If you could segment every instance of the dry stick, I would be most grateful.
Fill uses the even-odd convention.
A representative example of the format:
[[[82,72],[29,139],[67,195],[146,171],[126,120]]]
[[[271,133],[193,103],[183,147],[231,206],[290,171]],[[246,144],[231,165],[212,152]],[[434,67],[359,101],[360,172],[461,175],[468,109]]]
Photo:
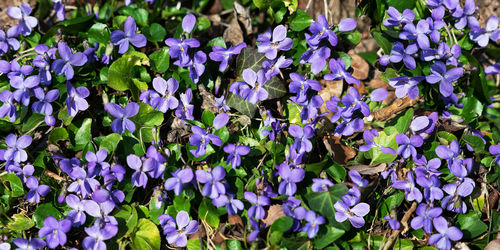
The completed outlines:
[[[403,231],[404,232],[408,230],[408,225],[407,223],[410,217],[416,209],[418,203],[414,202],[413,203],[409,210],[406,212],[401,221],[401,223],[404,227],[404,229],[402,230],[394,230],[388,239],[388,240],[385,244],[383,249],[386,250],[388,250],[391,246],[397,237],[398,237],[399,233]]]

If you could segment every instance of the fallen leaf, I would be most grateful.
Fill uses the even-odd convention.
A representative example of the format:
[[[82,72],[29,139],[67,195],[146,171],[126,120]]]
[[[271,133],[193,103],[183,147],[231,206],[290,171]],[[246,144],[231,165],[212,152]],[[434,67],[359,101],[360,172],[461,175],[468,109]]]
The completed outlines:
[[[412,106],[417,103],[422,99],[420,98],[411,99],[407,96],[401,99],[397,99],[389,106],[379,109],[375,110],[372,114],[374,120],[381,121],[389,120],[391,118],[395,116],[399,113],[404,110],[408,107]]]
[[[323,104],[320,108],[321,113],[323,113],[328,112],[327,118],[328,116],[329,120],[333,114],[332,112],[328,110],[326,106],[326,102],[330,100],[332,96],[340,97],[342,93],[343,89],[343,82],[342,80],[338,81],[330,81],[320,80],[321,85],[322,83],[322,88],[318,93],[321,97],[323,100]]]
[[[387,165],[388,164],[382,163],[381,164],[375,165],[373,166],[361,164],[354,164],[346,167],[350,170],[355,170],[361,174],[366,175],[371,175],[383,172],[386,169]]]
[[[357,153],[355,149],[352,147],[343,144],[340,140],[341,136],[331,136],[327,135],[323,137],[323,142],[327,150],[333,157],[334,161],[341,164],[345,164],[351,159],[355,157]]]
[[[228,221],[230,225],[239,225],[243,226],[243,223],[240,216],[238,215],[229,215],[228,217]]]
[[[284,216],[285,216],[281,205],[273,205],[269,207],[266,218],[263,219],[264,224],[265,222],[266,227],[268,227],[273,224],[276,220]]]
[[[368,63],[362,58],[358,55],[357,54],[349,53],[352,58],[351,67],[353,68],[353,72],[352,76],[360,80],[364,80],[368,78],[370,68]]]

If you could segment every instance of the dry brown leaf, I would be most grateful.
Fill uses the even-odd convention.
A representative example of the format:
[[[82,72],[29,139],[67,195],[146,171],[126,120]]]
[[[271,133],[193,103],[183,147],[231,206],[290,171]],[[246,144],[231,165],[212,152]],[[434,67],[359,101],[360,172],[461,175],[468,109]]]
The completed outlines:
[[[223,36],[224,41],[232,43],[232,45],[236,45],[243,42],[244,41],[243,32],[238,22],[237,18],[232,18],[231,23],[230,21],[230,26],[224,31]]]
[[[202,98],[202,110],[208,109],[214,113],[216,113],[219,111],[218,110],[216,106],[215,96],[210,92],[206,90],[205,86],[202,84],[198,84],[198,89]]]
[[[382,104],[385,105],[391,105],[397,98],[394,91],[389,91],[387,96],[386,99],[383,100]]]
[[[373,166],[361,164],[354,164],[346,167],[350,170],[355,170],[361,174],[366,175],[371,175],[376,174],[382,172],[386,169],[387,165],[388,164],[383,163],[376,165]]]
[[[352,76],[360,80],[364,80],[368,78],[369,74],[370,67],[368,63],[361,57],[357,54],[349,53],[352,58],[351,66],[354,70]]]
[[[368,93],[368,89],[365,86],[364,82],[362,82],[358,85],[354,84],[353,87],[357,89],[360,95],[366,94]]]
[[[320,80],[321,85],[322,83],[322,88],[318,93],[321,97],[323,100],[323,104],[320,108],[321,114],[326,112],[330,113],[326,116],[330,119],[333,114],[328,110],[326,106],[326,102],[330,100],[332,96],[340,97],[342,93],[343,87],[343,82],[342,80],[338,81],[330,81]]]
[[[420,101],[420,98],[411,99],[407,96],[401,99],[397,99],[389,106],[385,107],[381,109],[378,109],[373,112],[373,119],[379,121],[383,121],[388,120],[407,108],[408,107],[412,106]]]
[[[333,157],[335,162],[342,164],[346,164],[349,160],[355,157],[357,153],[355,149],[352,147],[344,145],[340,140],[341,136],[328,136],[328,135],[323,137],[323,142],[327,150]]]
[[[386,89],[390,86],[387,83],[379,78],[376,78],[366,83],[366,86],[372,89],[382,88],[386,88]]]
[[[228,221],[230,225],[239,225],[243,226],[243,223],[240,216],[238,215],[229,215],[228,217]]]
[[[281,205],[273,205],[269,207],[266,218],[263,219],[264,224],[265,222],[266,227],[268,227],[273,224],[276,220],[284,216],[285,216]]]

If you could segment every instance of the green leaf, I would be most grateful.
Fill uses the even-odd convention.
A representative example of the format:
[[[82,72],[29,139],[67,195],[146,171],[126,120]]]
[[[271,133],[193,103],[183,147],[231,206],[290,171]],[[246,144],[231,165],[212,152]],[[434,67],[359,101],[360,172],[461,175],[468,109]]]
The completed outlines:
[[[230,136],[227,126],[225,126],[219,129],[214,132],[214,135],[218,136],[221,140],[223,144],[227,142]]]
[[[325,226],[326,229],[322,228],[318,233],[318,234],[315,238],[314,245],[316,249],[322,249],[324,248],[342,236],[345,232],[345,230],[341,229],[331,226]]]
[[[267,100],[279,98],[284,96],[287,92],[287,90],[280,78],[278,76],[274,76],[264,84],[264,89],[268,92],[268,96]]]
[[[209,199],[204,199],[201,203],[198,210],[198,214],[200,219],[205,221],[211,226],[215,228],[217,228],[219,225],[220,220],[219,215],[217,209],[211,202]]]
[[[187,196],[186,197],[184,192],[183,191],[182,195],[176,196],[174,197],[173,202],[174,207],[177,212],[184,210],[185,211],[189,211],[191,206],[190,201]]]
[[[463,240],[470,239],[472,239],[482,234],[488,230],[488,226],[482,221],[478,218],[474,211],[470,210],[467,214],[460,214],[458,217],[457,221],[460,227],[459,227],[463,233]]]
[[[278,219],[271,225],[270,229],[269,242],[272,244],[278,244],[281,240],[284,233],[285,232],[293,225],[293,220],[292,218],[287,216],[283,216]]]
[[[346,40],[350,43],[354,45],[356,45],[360,43],[361,39],[361,33],[359,31],[355,30],[353,31],[348,33],[346,37]]]
[[[379,137],[375,137],[374,140],[377,144],[387,147],[389,147],[395,150],[397,149],[398,145],[395,140],[395,138],[398,133],[395,127],[388,127],[385,129],[389,130],[393,130],[393,131],[389,133],[385,132],[379,133]],[[372,154],[372,160],[370,164],[370,165],[374,165],[382,163],[389,163],[396,159],[397,155],[394,155],[390,153],[383,153],[380,148],[381,147],[376,147],[369,150]],[[386,135],[390,133],[390,136]]]
[[[237,240],[227,240],[226,243],[227,249],[236,250],[242,250],[244,249],[241,244],[241,242]]]
[[[132,4],[120,10],[120,14],[122,14],[126,16],[130,16],[134,18],[135,22],[139,25],[143,26],[147,26],[148,24],[148,18],[149,14],[147,10],[140,8],[139,8],[134,4]]]
[[[108,135],[101,141],[100,146],[100,148],[103,149],[107,150],[108,154],[108,155],[112,154],[118,145],[122,138],[122,136],[116,133],[113,133]]]
[[[151,60],[153,69],[157,71],[159,73],[163,73],[167,71],[169,67],[169,62],[170,58],[169,53],[169,48],[165,47],[160,50],[154,52],[149,56]]]
[[[224,37],[218,36],[220,37],[216,37],[211,40],[207,43],[207,47],[219,46],[220,47],[227,48],[226,44],[223,38]]]
[[[385,37],[381,32],[375,31],[373,31],[371,32],[373,37],[377,43],[383,50],[385,54],[390,54],[392,50],[392,42]]]
[[[43,123],[44,119],[44,115],[38,113],[34,113],[26,120],[28,121],[23,122],[21,131],[24,133],[25,133],[34,128],[37,126],[39,126]]]
[[[120,91],[124,91],[130,89],[137,89],[137,88],[132,80],[134,77],[132,74],[134,66],[146,65],[150,62],[148,58],[145,54],[138,52],[133,51],[125,54],[117,60],[113,62],[109,68],[108,73],[108,86],[116,90]]]
[[[27,230],[31,228],[35,225],[35,222],[31,219],[22,214],[14,214],[12,217],[13,221],[9,222],[10,223],[6,226],[10,229],[16,231],[23,231]]]
[[[166,35],[166,31],[164,27],[157,23],[154,23],[149,26],[144,27],[144,34],[150,42],[163,42],[164,39]]]
[[[19,177],[15,174],[13,173],[9,173],[0,177],[0,181],[9,183],[11,192],[10,196],[13,197],[19,197],[23,195],[24,195],[24,191],[23,184]]]
[[[38,206],[33,215],[33,220],[34,220],[36,224],[36,228],[42,228],[44,223],[45,218],[51,216],[57,219],[61,219],[62,215],[51,203],[45,203]]]
[[[186,246],[188,250],[202,250],[202,240],[198,239],[189,239]],[[233,248],[229,248],[227,249],[231,249]]]
[[[50,134],[48,139],[50,140],[48,141],[54,144],[61,140],[67,140],[69,136],[67,131],[65,128],[61,127],[56,127],[58,128],[54,128]]]
[[[391,209],[395,207],[397,207],[403,202],[404,198],[404,193],[402,192],[397,191],[396,193],[392,195],[385,199],[380,209],[380,217],[382,218],[390,213]]]
[[[142,217],[137,224],[137,229],[131,238],[132,241],[131,248],[140,250],[147,249],[160,249],[161,245],[161,238],[160,233],[157,226],[151,221]]]
[[[344,184],[336,184],[327,191],[323,192],[311,192],[305,196],[311,209],[319,213],[324,217],[327,218],[330,223],[336,222],[334,216],[335,212],[334,205],[337,201],[341,199],[339,198],[347,193],[348,189]]]
[[[213,121],[215,118],[215,114],[214,116],[213,112],[208,109],[205,109],[202,114],[202,120],[204,124],[211,127],[213,125]]]
[[[109,29],[106,24],[100,23],[94,23],[88,31],[88,39],[89,43],[93,44],[96,42],[104,45],[110,42],[110,33]]]
[[[239,96],[234,94],[230,93],[228,98],[226,102],[228,106],[237,110],[245,115],[249,116],[251,119],[254,116],[257,109],[257,106],[246,101]]]
[[[221,0],[221,4],[222,6],[225,10],[229,10],[233,8],[233,4],[235,0]],[[230,247],[229,249],[231,249]]]
[[[137,211],[134,206],[127,205],[123,205],[120,209],[114,216],[117,220],[119,224],[119,230],[118,235],[123,235],[127,232],[129,234],[133,232],[137,225],[138,221],[138,216]]]
[[[403,115],[398,118],[396,124],[394,125],[398,132],[401,133],[405,133],[408,129],[412,121],[414,113],[413,108],[411,108],[405,111],[404,115]]]
[[[202,32],[207,30],[211,25],[211,24],[210,20],[204,17],[199,17],[197,21],[196,28],[199,32]]]
[[[140,103],[140,106],[139,111],[137,115],[131,118],[131,120],[139,124],[143,124],[143,125],[148,127],[155,126],[160,126],[163,122],[164,117],[163,113],[160,112],[155,110],[149,105],[145,103]]]
[[[91,131],[92,119],[90,118],[86,118],[83,122],[80,128],[76,131],[75,136],[75,150],[80,150],[84,148],[91,140]]]
[[[462,138],[463,140],[473,148],[476,153],[479,153],[484,152],[485,143],[483,141],[480,137],[472,135],[464,135]]]
[[[437,133],[439,142],[443,144],[448,145],[454,140],[457,140],[457,137],[453,134],[449,132],[445,131],[440,131]]]
[[[258,53],[257,49],[246,47],[244,47],[238,56],[236,62],[236,75],[241,76],[244,69],[250,69],[256,72],[261,69],[262,65],[262,62],[266,60],[266,58],[264,54],[260,53]]]
[[[310,26],[314,21],[305,11],[299,9],[292,15],[289,22],[290,26],[290,29],[294,31],[302,31]]]
[[[469,122],[473,119],[478,117],[482,115],[483,105],[477,98],[473,97],[464,97],[461,102],[463,105],[463,107],[461,111],[461,116],[465,118],[467,120],[463,123],[467,123]]]
[[[331,176],[334,180],[340,183],[341,182],[345,179],[346,175],[346,171],[345,167],[335,162],[333,162],[331,167],[330,167],[326,169],[326,173]]]

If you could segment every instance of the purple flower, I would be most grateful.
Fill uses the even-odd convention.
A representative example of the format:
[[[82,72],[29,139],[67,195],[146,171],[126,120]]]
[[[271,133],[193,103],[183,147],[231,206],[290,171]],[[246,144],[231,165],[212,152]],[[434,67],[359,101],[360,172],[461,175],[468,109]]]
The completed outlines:
[[[87,160],[88,164],[87,163],[88,173],[91,178],[92,177],[99,175],[103,169],[107,169],[110,167],[109,163],[105,162],[108,153],[106,149],[100,149],[95,153],[90,151],[86,153],[85,158]]]
[[[84,99],[89,96],[89,90],[85,87],[79,87],[75,89],[68,80],[67,85],[67,90],[68,96],[66,100],[67,107],[69,116],[74,116],[76,115],[78,111],[82,111],[86,110],[89,106],[87,101]]]
[[[363,179],[361,175],[355,170],[350,170],[348,173],[349,176],[353,183],[359,187],[364,187],[368,185],[369,183],[369,181],[365,179]]]
[[[241,164],[241,155],[246,155],[250,152],[250,148],[249,147],[244,145],[240,145],[228,144],[228,145],[224,147],[224,152],[225,152],[230,155],[228,156],[226,164],[230,165],[232,168],[236,168],[240,166]]]
[[[403,40],[416,40],[419,48],[422,49],[429,49],[430,47],[430,42],[428,37],[426,36],[430,33],[429,24],[424,20],[420,20],[417,24],[417,26],[410,22],[405,25],[402,32],[399,34],[399,38]]]
[[[401,76],[399,77],[391,78],[389,81],[389,85],[390,85],[395,88],[395,95],[399,98],[404,98],[407,94],[410,99],[414,99],[418,97],[419,94],[418,83],[424,79],[426,79],[422,76],[420,76],[409,78],[406,76]]]
[[[301,121],[302,123],[306,123],[309,119],[314,119],[318,117],[318,108],[320,108],[323,104],[323,100],[320,95],[315,95],[310,98],[310,100],[306,100],[306,102],[302,104],[304,106],[303,107],[300,114]]]
[[[258,53],[265,53],[265,56],[269,59],[273,59],[277,57],[278,50],[283,50],[285,51],[291,49],[294,41],[290,38],[286,38],[287,32],[286,26],[279,25],[273,29],[272,37],[268,37],[268,39],[259,43],[258,46]]]
[[[8,161],[13,161],[17,163],[20,163],[26,161],[28,157],[26,152],[24,149],[28,147],[31,143],[32,139],[30,135],[25,135],[18,138],[15,134],[10,134],[6,137],[5,142],[6,146],[7,144],[7,148],[5,151],[3,155],[3,160]]]
[[[130,134],[134,132],[136,128],[134,123],[129,118],[135,116],[139,111],[139,105],[134,102],[129,102],[123,109],[120,105],[112,103],[106,103],[104,107],[106,111],[116,118],[111,125],[112,130],[116,133],[121,134],[125,133],[126,130],[130,131]]]
[[[30,190],[26,195],[25,197],[27,200],[29,202],[38,204],[40,201],[40,197],[43,197],[47,195],[50,190],[50,187],[46,185],[39,185],[38,179],[32,176],[26,180],[26,185]]]
[[[175,78],[171,78],[167,81],[160,77],[153,78],[153,86],[159,95],[151,98],[151,105],[154,109],[158,110],[163,113],[166,113],[170,109],[176,109],[179,104],[178,100],[176,99],[174,95],[178,88],[179,84]]]
[[[278,173],[281,178],[281,181],[278,188],[278,192],[280,195],[285,194],[288,196],[292,196],[296,193],[297,189],[297,183],[301,182],[304,178],[305,177],[305,173],[304,169],[298,168],[290,168],[289,164],[283,163],[278,167]]]
[[[405,180],[399,180],[392,183],[392,187],[396,189],[404,190],[405,192],[405,196],[408,201],[411,201],[416,200],[417,202],[421,202],[423,197],[422,198],[422,194],[418,188],[416,187],[414,177],[412,172],[408,172],[407,176]]]
[[[339,136],[341,135],[348,136],[352,135],[355,131],[361,131],[364,127],[364,123],[363,119],[359,118],[355,118],[353,119],[347,119],[336,127],[334,132],[334,136]]]
[[[387,9],[387,13],[389,16],[389,18],[383,20],[383,25],[387,27],[391,27],[398,26],[402,23],[412,23],[415,17],[415,15],[412,10],[408,9],[405,9],[402,14],[395,8],[391,6]]]
[[[500,63],[496,63],[490,66],[487,66],[485,69],[485,73],[488,74],[499,74],[500,72]]]
[[[312,48],[303,53],[300,59],[300,63],[302,64],[307,63],[311,63],[311,71],[313,74],[317,74],[323,70],[326,64],[326,60],[330,57],[331,51],[327,46],[313,46]]]
[[[185,168],[183,169],[179,169],[172,173],[172,177],[166,180],[164,185],[166,190],[174,190],[175,195],[179,196],[184,186],[192,181],[194,176],[193,171],[189,168]]]
[[[214,199],[212,199],[212,204],[213,202],[214,206],[219,207],[226,206],[227,211],[229,215],[236,215],[239,210],[243,210],[244,208],[244,203],[239,200],[234,198],[234,196],[235,195],[227,193],[229,194],[222,194],[218,197]]]
[[[250,242],[254,242],[259,236],[260,232],[264,230],[266,227],[265,223],[261,223],[258,221],[252,218],[249,218],[249,220],[251,227],[254,230],[248,235],[247,240]]]
[[[479,22],[474,15],[475,11],[479,8],[475,6],[474,0],[466,0],[463,9],[459,4],[452,14],[453,17],[457,18],[457,21],[455,23],[455,28],[460,30],[465,28],[466,24],[471,30],[475,30],[480,28],[480,26]]]
[[[72,208],[68,213],[66,217],[73,223],[73,226],[78,227],[84,224],[86,220],[85,208],[84,207],[83,203],[78,196],[74,195],[75,194],[71,194],[67,196],[66,195],[65,201],[68,206]],[[99,208],[96,202],[95,205],[97,205],[97,209]]]
[[[193,133],[190,138],[190,144],[191,146],[195,146],[198,148],[189,150],[196,157],[200,157],[206,154],[206,148],[211,141],[214,145],[220,146],[223,144],[222,143],[221,139],[217,136],[216,135],[207,133],[205,130],[197,126],[192,126],[191,129]]]
[[[225,98],[226,97],[222,96],[218,98],[215,98],[216,103],[215,106],[217,107],[218,111],[221,111],[226,112],[230,111],[230,107],[226,105]]]
[[[289,66],[290,66],[293,61],[292,59],[288,59],[283,56],[278,57],[280,58],[276,58],[272,60],[267,60],[262,63],[262,68],[265,73],[265,78],[270,80],[273,76],[281,74],[280,68],[285,68]]]
[[[176,215],[177,230],[172,231],[168,232],[166,238],[169,244],[174,244],[178,247],[185,247],[187,244],[187,235],[195,233],[198,231],[198,225],[197,221],[193,220],[189,221],[189,215],[186,211],[181,211]]]
[[[32,238],[29,240],[20,238],[17,238],[12,240],[12,241],[18,248],[15,250],[35,250],[43,248],[47,245],[46,244],[42,239],[36,238]],[[9,248],[6,249],[10,249],[10,244],[9,246],[8,244]]]
[[[457,66],[458,64],[458,58],[459,58],[461,54],[461,50],[460,45],[457,44],[453,45],[451,49],[450,48],[445,42],[442,42],[438,44],[438,48],[436,49],[430,48],[432,49],[424,50],[422,51],[420,56],[422,60],[427,61],[439,60],[446,61],[446,65],[453,65]]]
[[[418,135],[413,136],[410,138],[404,134],[399,134],[397,135],[396,136],[396,141],[399,145],[397,152],[398,155],[402,155],[404,159],[408,159],[411,155],[415,159],[417,156],[417,152],[416,148],[421,147],[423,144],[423,138]]]
[[[313,178],[313,183],[311,186],[312,191],[315,192],[323,192],[328,191],[328,189],[334,185],[331,181],[327,179],[317,178]]]
[[[88,228],[85,228],[85,232],[86,232],[88,236],[84,238],[82,244],[85,249],[105,250],[107,249],[106,245],[104,241],[110,239],[115,236],[114,230],[110,230],[109,227],[114,227],[108,223],[103,224],[101,223],[94,223],[94,225]],[[105,227],[108,226],[108,228]]]
[[[437,218],[438,217],[442,214],[442,209],[439,207],[430,207],[426,204],[422,203],[417,207],[416,212],[417,216],[412,219],[411,222],[411,227],[416,230],[422,228],[427,233],[432,233],[433,229],[433,224],[432,226],[433,219]]]
[[[441,160],[437,158],[434,158],[428,161],[427,161],[423,155],[419,160],[415,162],[418,166],[414,169],[416,177],[417,177],[417,183],[419,182],[419,178],[422,177],[429,177],[434,175],[438,176],[441,175],[441,171],[438,170],[441,165]]]
[[[319,16],[318,14],[317,20],[310,25],[309,30],[312,34],[305,33],[305,37],[307,41],[307,43],[311,46],[316,46],[325,38],[327,38],[328,42],[333,46],[337,46],[337,37],[334,32],[334,31],[330,29],[330,26],[324,16],[320,14]]]
[[[418,177],[417,178],[417,183],[424,188],[424,196],[428,201],[441,200],[443,197],[443,192],[440,188],[441,184],[437,175],[432,175],[428,178],[422,176]]]
[[[338,60],[332,59],[329,62],[329,67],[331,71],[331,73],[325,74],[324,79],[328,81],[334,81],[344,79],[345,79],[347,83],[359,85],[360,81],[352,76],[351,74],[346,71],[342,57],[337,59]]]
[[[19,50],[20,46],[20,45],[19,41],[15,38],[19,35],[18,31],[18,27],[14,26],[14,27],[9,28],[6,33],[2,30],[0,30],[0,52],[4,54],[8,52],[11,47],[14,51],[15,51]]]
[[[252,69],[244,69],[243,72],[243,78],[244,82],[239,81],[232,84],[229,89],[232,93],[238,95],[242,98],[253,104],[257,104],[257,101],[261,101],[266,100],[268,96],[268,92],[266,90],[263,86],[267,80],[265,74],[263,70],[259,70],[256,74]]]
[[[442,20],[445,14],[444,10],[440,9],[436,9],[432,11],[432,17],[429,17],[424,20],[429,24],[430,34],[430,40],[435,43],[439,43],[441,39],[441,35],[440,30],[441,29],[446,25],[444,21]]]
[[[241,43],[237,45],[226,49],[222,47],[218,46],[214,46],[213,45],[212,50],[209,54],[210,59],[217,62],[221,62],[219,69],[220,72],[224,72],[227,68],[232,56],[234,55],[238,55],[241,51],[241,50],[247,46],[245,43]]]
[[[370,100],[373,102],[378,102],[383,101],[387,98],[388,94],[388,92],[386,88],[378,88],[374,90],[373,90],[370,95]]]
[[[270,201],[269,197],[262,195],[257,195],[254,193],[250,192],[246,192],[245,191],[244,196],[246,200],[253,204],[248,210],[248,216],[251,218],[259,219],[263,219],[265,216],[265,211],[263,207],[263,206],[267,206],[270,205]]]
[[[370,206],[366,203],[360,203],[351,208],[347,203],[342,200],[340,200],[335,203],[334,207],[336,211],[335,214],[335,219],[338,223],[347,220],[356,228],[361,228],[365,223],[364,216],[368,214],[370,210]]]
[[[148,174],[153,178],[158,178],[163,177],[163,175],[165,168],[165,164],[166,160],[164,156],[162,155],[160,151],[158,151],[154,145],[150,145],[146,152],[146,157],[147,157],[143,164],[143,165],[147,166],[147,168],[152,170]]]
[[[56,14],[57,17],[59,21],[64,21],[65,17],[65,6],[62,0],[51,0],[54,4],[54,5],[53,9]]]
[[[494,16],[491,16],[488,20],[486,24],[486,28],[482,28],[474,30],[471,31],[469,35],[470,35],[471,40],[475,41],[479,44],[478,45],[482,47],[486,47],[488,44],[490,39],[494,42],[496,42],[499,38],[500,40],[500,31],[498,28],[498,17]]]
[[[400,226],[400,223],[396,220],[398,219],[391,218],[391,216],[389,215],[384,216],[384,219],[389,221],[389,225],[391,228],[391,229],[395,230],[399,230]]]
[[[460,147],[457,140],[453,140],[450,144],[449,146],[442,145],[438,145],[435,150],[437,156],[443,159],[448,160],[448,165],[453,165],[453,162],[460,153]]]
[[[127,162],[128,166],[136,171],[132,176],[132,182],[134,186],[141,187],[145,188],[147,184],[148,180],[146,173],[152,170],[150,165],[143,165],[141,159],[137,156],[132,154],[127,156]]]
[[[489,148],[490,155],[491,154],[495,156],[495,158],[492,163],[493,164],[498,164],[496,165],[500,166],[500,145],[491,145]]]
[[[46,93],[44,92],[42,88],[34,88],[33,92],[35,96],[39,101],[33,103],[32,108],[33,112],[39,113],[45,115],[45,121],[47,125],[52,126],[55,124],[55,119],[52,115],[53,109],[51,102],[54,102],[59,96],[59,90],[55,89],[51,90]]]
[[[14,122],[17,118],[16,113],[16,104],[14,103],[15,99],[14,98],[14,94],[8,90],[5,90],[0,93],[0,102],[1,100],[3,104],[4,105],[0,106],[0,118],[2,118],[6,116],[8,116],[10,122]]]
[[[316,91],[320,91],[321,89],[321,84],[318,82],[314,80],[310,79],[305,79],[302,75],[295,73],[290,73],[290,79],[292,80],[289,85],[289,91],[292,93],[296,93],[296,96],[294,96],[290,97],[291,100],[300,105],[303,105],[307,100],[307,95],[309,90],[311,89]]]
[[[38,22],[38,20],[34,17],[30,16],[32,10],[29,4],[25,3],[24,3],[17,7],[8,7],[7,11],[7,15],[12,18],[20,20],[19,21],[19,25],[17,26],[20,33],[24,36],[29,36],[31,33],[33,28],[37,26]]]
[[[321,216],[319,215],[315,215],[317,214],[310,210],[308,211],[307,211],[304,218],[307,222],[302,229],[303,232],[307,232],[308,238],[312,239],[313,238],[315,237],[319,230],[319,226],[325,223],[325,219]]]
[[[58,51],[61,58],[56,60],[52,63],[52,68],[55,73],[59,75],[65,74],[67,80],[71,80],[74,75],[74,71],[72,66],[80,66],[84,65],[87,61],[87,57],[82,52],[77,52],[73,54],[71,50],[67,44],[63,42],[58,42]]]
[[[111,33],[111,42],[115,45],[119,46],[118,52],[123,55],[128,49],[130,43],[136,47],[140,48],[145,46],[147,42],[146,38],[144,35],[136,33],[137,29],[135,21],[133,17],[129,16],[126,20],[124,24],[124,31],[116,30]]]
[[[310,152],[312,149],[312,142],[308,139],[314,137],[314,128],[310,126],[304,126],[304,128],[303,128],[298,125],[290,125],[289,129],[288,130],[289,134],[295,138],[294,145],[293,145],[296,150],[300,153],[306,152]]]
[[[193,60],[191,60],[184,66],[189,66],[189,75],[191,79],[195,84],[199,81],[199,77],[204,73],[205,67],[204,63],[206,62],[206,55],[203,51],[199,51],[195,53]],[[180,66],[183,66],[177,63],[179,61],[177,61],[173,63]]]
[[[46,237],[47,245],[50,248],[55,248],[60,245],[63,246],[65,245],[67,240],[66,233],[70,231],[71,227],[71,223],[68,219],[57,221],[54,217],[50,216],[44,220],[44,227],[40,229],[38,233],[39,237]]]
[[[214,168],[209,172],[202,170],[196,170],[196,178],[198,182],[205,184],[202,190],[202,195],[210,197],[211,199],[215,199],[220,195],[226,193],[226,187],[221,182],[224,178],[226,174],[225,170],[222,166],[218,166]]]
[[[436,244],[436,247],[441,250],[449,250],[452,246],[450,240],[457,241],[461,239],[463,235],[459,229],[455,227],[448,227],[448,223],[445,218],[440,216],[440,217],[434,219],[433,224],[438,233],[430,236],[429,241],[429,245],[433,245]]]
[[[418,48],[416,43],[412,43],[408,45],[406,49],[405,49],[403,44],[399,42],[395,42],[390,56],[389,59],[391,62],[396,63],[403,61],[404,65],[409,69],[415,69],[416,67],[416,63],[414,57],[413,59],[413,54],[415,54],[418,50]]]
[[[440,93],[445,97],[450,96],[453,92],[453,87],[452,83],[460,78],[463,74],[463,67],[456,67],[451,69],[447,71],[446,66],[442,61],[436,61],[430,68],[431,75],[425,76],[428,83],[434,84],[440,81],[440,87],[439,85]]]
[[[345,32],[354,30],[356,28],[357,24],[356,20],[352,18],[345,18],[341,20],[338,25],[338,28],[340,32]]]
[[[370,110],[367,104],[363,101],[362,100],[360,95],[356,88],[352,87],[349,87],[347,94],[343,95],[341,103],[346,107],[341,110],[341,115],[344,120],[348,120],[352,118],[358,110],[360,112],[367,118],[370,114]]]
[[[38,76],[29,76],[25,80],[23,76],[15,76],[10,79],[10,85],[16,89],[13,93],[14,99],[19,102],[23,102],[21,103],[25,106],[28,106],[30,102],[30,90],[39,85],[39,80]]]

